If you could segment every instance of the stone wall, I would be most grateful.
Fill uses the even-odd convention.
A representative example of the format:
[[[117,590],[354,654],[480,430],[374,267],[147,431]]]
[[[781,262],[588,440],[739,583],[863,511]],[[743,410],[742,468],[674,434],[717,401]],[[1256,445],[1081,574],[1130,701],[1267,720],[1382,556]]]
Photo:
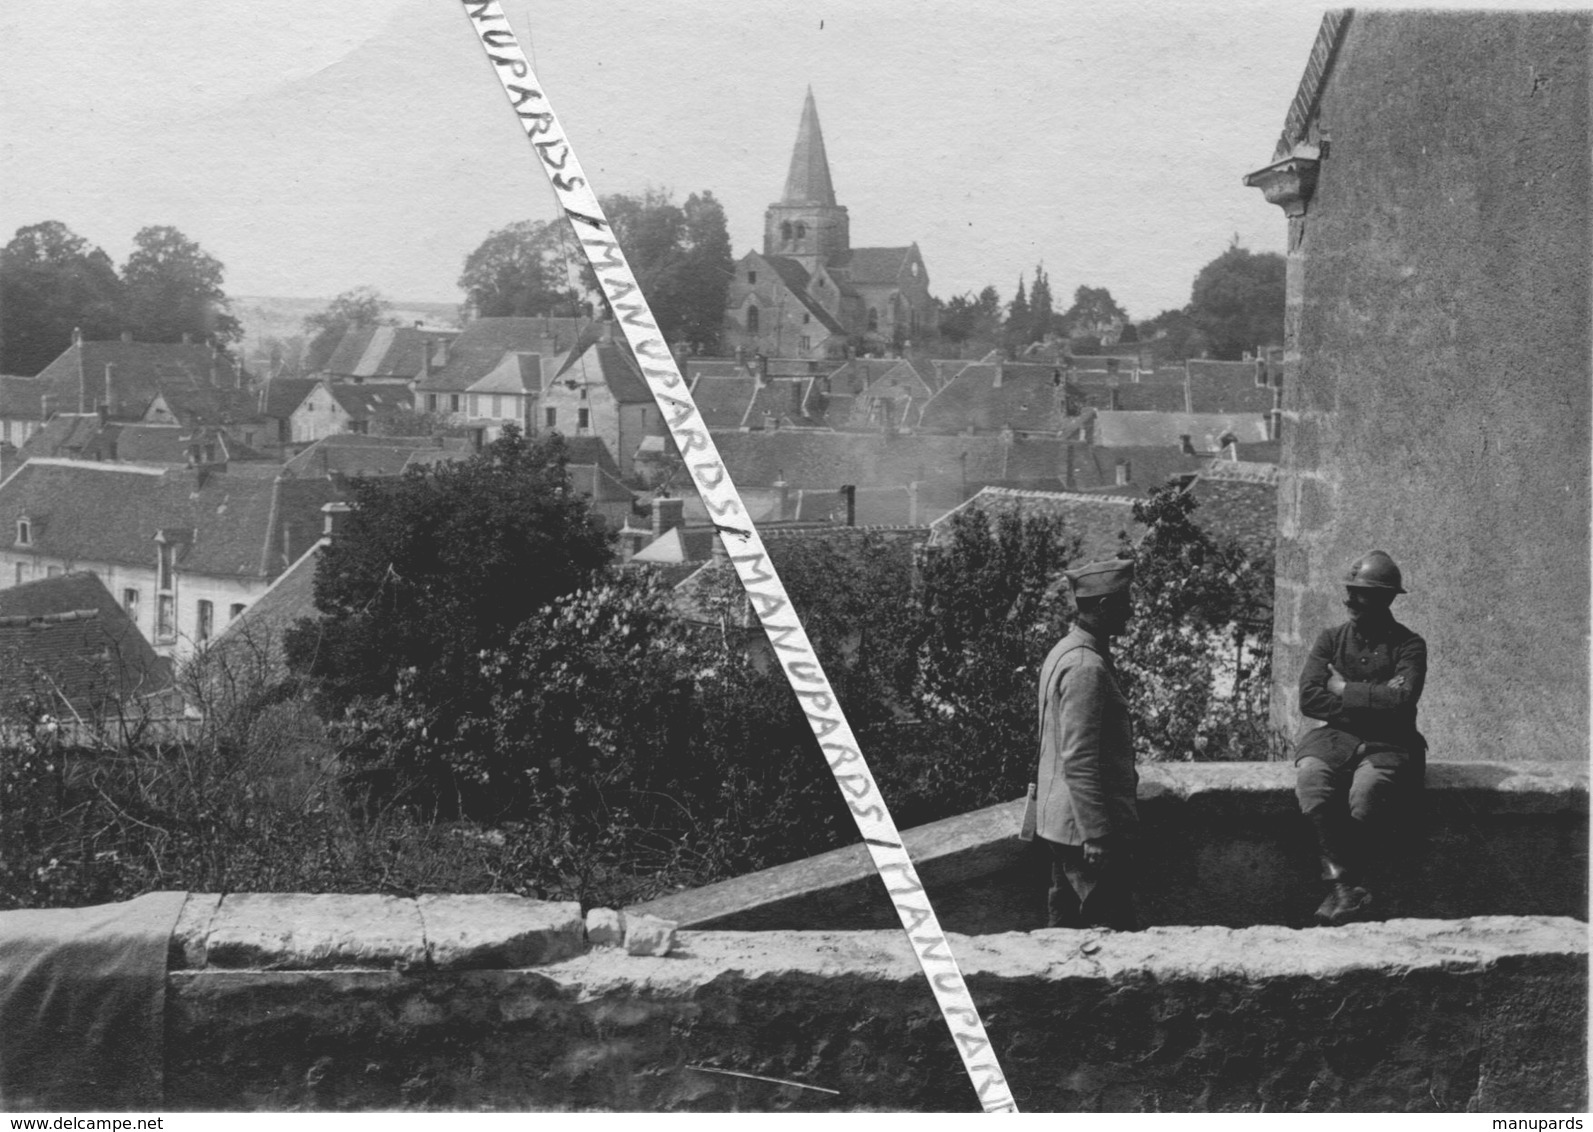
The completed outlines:
[[[424,1109],[978,1111],[973,1093],[906,941],[899,932],[683,933],[669,957],[641,958],[598,947],[562,956],[577,909],[502,898],[445,897],[431,904],[367,897],[191,897],[180,927],[166,1003],[165,1107],[175,1111]],[[1321,930],[1161,928],[1131,935],[1063,930],[950,939],[1020,1106],[1030,1111],[1576,1111],[1586,1107],[1586,925],[1540,917],[1397,922]],[[495,947],[548,947],[531,967]],[[715,1073],[715,1069],[778,1078],[786,1085]]]
[[[1344,22],[1325,78],[1308,68],[1304,94],[1283,141],[1320,154],[1316,185],[1301,214],[1291,219],[1275,630],[1275,723],[1298,727],[1296,680],[1316,633],[1343,619],[1341,581],[1351,561],[1374,547],[1389,550],[1405,571],[1408,593],[1395,614],[1429,641],[1431,669],[1420,711],[1434,761],[1497,758],[1584,764],[1589,755],[1590,212],[1589,13],[1357,11]]]
[[[1588,838],[1588,775],[1579,768],[1497,763],[1430,764],[1415,827],[1389,847],[1390,867],[1375,887],[1380,915],[1445,919],[1489,915],[1587,916]],[[1142,921],[1152,925],[1305,926],[1323,895],[1314,842],[1293,795],[1294,767],[1280,762],[1142,765],[1139,801],[1142,825],[1137,865],[1137,902]],[[903,836],[943,926],[976,934],[1026,930],[1043,925],[1048,863],[1042,850],[1014,838],[1023,804],[1014,801],[905,831]],[[640,909],[697,928],[729,930],[884,929],[896,925],[896,916],[863,848],[857,845],[655,900]]]

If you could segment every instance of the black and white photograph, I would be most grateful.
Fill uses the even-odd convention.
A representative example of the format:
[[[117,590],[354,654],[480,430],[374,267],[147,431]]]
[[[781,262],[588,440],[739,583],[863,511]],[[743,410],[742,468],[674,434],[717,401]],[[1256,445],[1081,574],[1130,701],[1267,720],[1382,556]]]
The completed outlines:
[[[1064,3],[556,0],[7,1],[0,75],[0,1116],[11,1129],[193,1132],[243,1114],[353,1126],[533,1113],[1082,1113],[1114,1125],[1147,1114],[1427,1114],[1475,1130],[1580,1129],[1588,1106],[1588,816],[1593,404],[1593,9],[1502,4],[1323,8],[1278,0]]]

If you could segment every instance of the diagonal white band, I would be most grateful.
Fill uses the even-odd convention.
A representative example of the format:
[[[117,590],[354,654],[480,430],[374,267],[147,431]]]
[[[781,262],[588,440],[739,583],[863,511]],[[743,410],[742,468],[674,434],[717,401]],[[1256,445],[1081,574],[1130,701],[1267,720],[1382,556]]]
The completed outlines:
[[[464,10],[545,170],[627,339],[739,577],[801,705],[887,889],[985,1111],[1018,1111],[978,1012],[913,865],[812,646],[717,450],[587,179],[497,0],[463,0]]]

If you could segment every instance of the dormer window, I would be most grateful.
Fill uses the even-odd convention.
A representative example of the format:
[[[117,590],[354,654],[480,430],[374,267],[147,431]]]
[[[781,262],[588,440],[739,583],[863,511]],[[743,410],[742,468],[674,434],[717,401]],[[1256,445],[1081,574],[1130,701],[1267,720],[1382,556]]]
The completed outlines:
[[[747,271],[747,283],[754,286],[757,282],[757,275],[756,271]]]
[[[16,541],[18,545],[25,546],[31,546],[31,524],[28,519],[22,518],[17,521],[16,534]]]

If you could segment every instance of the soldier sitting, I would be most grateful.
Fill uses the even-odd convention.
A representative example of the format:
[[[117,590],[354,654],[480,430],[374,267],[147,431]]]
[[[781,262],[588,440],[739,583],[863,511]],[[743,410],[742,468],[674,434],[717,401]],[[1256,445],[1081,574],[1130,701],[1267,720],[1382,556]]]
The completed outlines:
[[[1315,830],[1329,893],[1314,915],[1319,922],[1333,926],[1368,917],[1374,900],[1367,886],[1368,868],[1424,775],[1426,743],[1416,726],[1417,705],[1426,677],[1426,645],[1423,638],[1395,620],[1390,609],[1395,596],[1405,593],[1399,568],[1385,551],[1372,551],[1353,564],[1345,581],[1349,621],[1321,633],[1310,652],[1300,680],[1301,713],[1326,724],[1306,732],[1296,747],[1297,795],[1301,809]]]

